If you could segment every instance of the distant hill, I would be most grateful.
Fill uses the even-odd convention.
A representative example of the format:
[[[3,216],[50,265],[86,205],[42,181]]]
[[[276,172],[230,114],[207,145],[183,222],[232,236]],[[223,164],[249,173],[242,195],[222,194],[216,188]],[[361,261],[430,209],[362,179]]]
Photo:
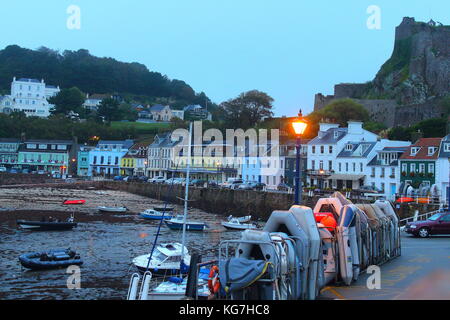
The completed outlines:
[[[206,100],[209,105],[213,105],[204,93],[197,93],[184,81],[174,79],[172,80],[158,72],[150,71],[145,65],[137,63],[124,63],[111,58],[102,58],[91,55],[88,50],[81,49],[77,51],[65,51],[61,53],[44,47],[34,50],[27,49],[16,45],[11,45],[0,51],[0,92],[9,92],[11,82],[14,77],[20,78],[24,77],[28,78],[45,79],[47,84],[58,85],[62,88],[77,87],[85,93],[105,93],[118,94],[145,101],[166,102],[179,106],[190,104],[199,104],[205,106]]]

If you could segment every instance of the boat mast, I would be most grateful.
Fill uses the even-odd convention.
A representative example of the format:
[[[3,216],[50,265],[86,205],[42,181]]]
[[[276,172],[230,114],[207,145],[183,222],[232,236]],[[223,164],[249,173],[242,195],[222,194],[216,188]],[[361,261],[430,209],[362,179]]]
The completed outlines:
[[[184,204],[183,228],[182,237],[181,261],[181,263],[184,263],[185,248],[186,226],[187,215],[188,207],[188,192],[189,188],[190,170],[191,160],[192,128],[192,122],[190,122],[189,130],[188,147],[188,157],[186,175],[185,197]]]

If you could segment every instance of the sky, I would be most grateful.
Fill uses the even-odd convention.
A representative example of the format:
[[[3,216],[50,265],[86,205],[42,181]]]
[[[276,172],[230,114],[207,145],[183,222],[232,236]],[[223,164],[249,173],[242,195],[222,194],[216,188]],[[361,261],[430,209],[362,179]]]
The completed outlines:
[[[450,24],[450,0],[338,0],[316,0],[312,1],[296,0],[129,0],[59,0],[19,1],[1,0],[0,5],[1,18],[0,23],[0,48],[15,44],[32,49],[42,46],[57,50],[69,50],[88,49],[91,54],[102,57],[111,57],[124,62],[138,62],[146,65],[150,70],[160,72],[170,78],[184,80],[197,92],[204,91],[214,102],[219,103],[238,96],[242,92],[254,89],[264,91],[274,98],[274,112],[276,116],[294,116],[301,107],[305,115],[313,110],[315,93],[332,94],[334,85],[343,82],[359,83],[372,80],[381,66],[392,54],[395,30],[405,16],[414,17],[418,21],[428,22],[431,18],[444,24]],[[73,13],[66,12],[72,4],[80,8],[79,29],[68,28],[66,20],[73,21]],[[380,10],[379,20],[372,20],[374,12],[368,12],[368,7],[375,5]],[[367,21],[379,21],[379,28],[369,29],[367,25]]]

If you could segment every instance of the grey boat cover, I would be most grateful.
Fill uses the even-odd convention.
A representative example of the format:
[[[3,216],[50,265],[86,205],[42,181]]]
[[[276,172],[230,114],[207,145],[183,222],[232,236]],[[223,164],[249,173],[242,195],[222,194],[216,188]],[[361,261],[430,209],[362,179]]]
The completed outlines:
[[[240,290],[250,286],[264,275],[272,263],[262,260],[251,260],[240,258],[230,258],[219,263],[219,275],[220,281],[226,292],[232,292]]]

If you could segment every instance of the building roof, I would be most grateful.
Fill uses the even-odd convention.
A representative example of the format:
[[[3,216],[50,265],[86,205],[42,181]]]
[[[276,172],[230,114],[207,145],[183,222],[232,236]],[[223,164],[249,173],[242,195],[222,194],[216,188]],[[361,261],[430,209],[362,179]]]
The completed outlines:
[[[400,158],[400,160],[434,160],[438,158],[439,154],[439,150],[442,138],[421,138],[414,144],[408,147],[407,149]],[[428,154],[428,147],[436,147],[438,150],[431,155]],[[420,149],[416,155],[411,155],[411,149],[415,147],[420,147]]]
[[[71,140],[54,140],[36,139],[25,140],[26,145],[28,143],[34,144],[32,143],[50,144],[73,144],[73,141]]]
[[[149,147],[152,148],[164,148],[162,147],[168,148],[173,147],[180,143],[181,141],[182,140],[172,141],[170,132],[166,132],[166,133],[159,134],[155,136],[155,138],[153,142]]]
[[[337,142],[343,138],[348,132],[348,128],[329,128],[327,131],[323,132],[319,132],[319,135],[311,140],[308,144],[309,145],[331,144],[333,144]],[[337,132],[336,136],[335,137],[335,132]]]
[[[20,143],[20,139],[14,138],[0,138],[0,143]]]
[[[111,96],[107,94],[94,94],[90,95],[87,99],[88,100],[102,100],[108,98],[112,97]]]
[[[189,106],[186,106],[182,109],[185,111],[192,111],[196,110],[205,109],[202,106],[198,105],[187,105]]]
[[[160,111],[164,110],[165,106],[161,105],[155,105],[151,107],[150,106],[150,111],[153,112],[162,112]]]
[[[352,150],[346,150],[346,147],[339,153],[337,157],[339,158],[348,157],[358,157],[363,158],[368,156],[375,146],[377,142],[371,142],[362,141],[358,142],[347,142],[346,146],[350,144],[353,146]],[[356,151],[363,147],[365,144],[366,148],[362,154],[356,154]]]
[[[21,78],[15,81],[26,82],[28,82],[38,83],[42,82],[37,79],[25,78]]]
[[[129,149],[134,143],[134,141],[132,140],[126,139],[128,140],[100,140],[98,143],[98,145],[121,145],[126,148]]]

